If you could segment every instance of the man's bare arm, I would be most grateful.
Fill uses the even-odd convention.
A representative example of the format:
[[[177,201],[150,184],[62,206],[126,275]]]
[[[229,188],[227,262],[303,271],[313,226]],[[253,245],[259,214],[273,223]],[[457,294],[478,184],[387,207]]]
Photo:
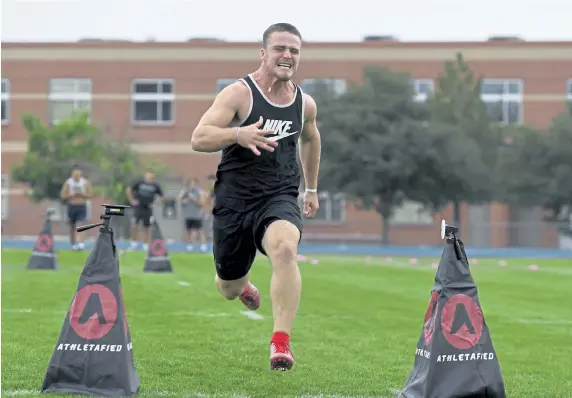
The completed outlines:
[[[132,187],[130,186],[128,186],[125,191],[127,198],[129,202],[129,203],[133,204],[134,200],[132,189]]]
[[[88,181],[86,181],[86,194],[83,196],[87,199],[88,199],[92,198],[93,194],[93,189],[92,184]]]
[[[303,168],[305,183],[305,187],[309,189],[317,189],[318,185],[318,178],[321,150],[321,139],[317,124],[317,106],[314,100],[311,96],[304,94],[304,125],[302,133],[300,137],[300,158]]]
[[[224,88],[219,94],[218,94],[210,108],[203,115],[193,133],[191,140],[192,149],[199,152],[216,152],[232,144],[236,143],[237,139],[237,127],[228,128],[228,126],[235,117],[240,107],[241,100],[248,96],[248,88],[242,83],[236,82]]]
[[[65,200],[69,199],[69,194],[68,183],[67,181],[62,185],[61,192],[61,197],[64,201]]]

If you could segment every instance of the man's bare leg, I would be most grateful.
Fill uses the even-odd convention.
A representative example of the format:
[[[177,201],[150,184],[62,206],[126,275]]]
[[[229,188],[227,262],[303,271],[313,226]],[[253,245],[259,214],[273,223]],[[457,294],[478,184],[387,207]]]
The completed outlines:
[[[268,225],[262,243],[264,249],[273,266],[270,291],[274,318],[274,331],[271,341],[271,369],[280,370],[291,369],[294,359],[289,347],[291,332],[299,305],[301,293],[301,277],[297,262],[297,251],[300,233],[296,225],[284,220],[278,220]]]
[[[205,233],[203,228],[199,229],[198,228],[195,232],[196,236],[196,240],[200,242],[200,249],[203,253],[207,251],[206,238]]]
[[[70,228],[70,242],[73,247],[75,247],[77,241],[76,238],[77,236],[75,223],[71,223],[69,224]]]
[[[148,245],[151,239],[151,227],[149,226],[145,226],[144,224],[143,229],[143,250],[146,251],[148,250]]]
[[[131,247],[132,249],[136,249],[138,240],[138,225],[135,223],[134,222],[131,226]]]
[[[236,280],[222,280],[216,274],[215,281],[216,285],[220,293],[229,300],[233,300],[239,297],[243,304],[250,310],[257,310],[260,306],[260,298],[259,293],[255,286],[249,281],[249,274],[248,274],[241,278]]]

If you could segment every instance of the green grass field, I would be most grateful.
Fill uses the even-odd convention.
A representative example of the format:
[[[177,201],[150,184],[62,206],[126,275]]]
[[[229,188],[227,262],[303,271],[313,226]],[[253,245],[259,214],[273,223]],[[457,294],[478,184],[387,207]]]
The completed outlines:
[[[270,372],[268,359],[272,320],[269,292],[270,265],[262,256],[253,267],[252,278],[262,295],[261,319],[253,320],[240,313],[244,309],[240,301],[225,301],[214,288],[214,268],[210,255],[176,253],[171,255],[174,272],[170,274],[146,274],[142,273],[144,254],[125,253],[121,258],[121,275],[137,370],[141,378],[141,394],[147,396],[247,396],[251,397],[354,396],[392,397],[392,390],[401,388],[411,368],[435,273],[430,264],[437,259],[421,259],[413,266],[404,258],[329,257],[320,255],[318,265],[302,263],[303,295],[291,343],[296,363],[292,372]],[[502,268],[496,260],[482,260],[472,267],[484,312],[502,368],[509,398],[572,398],[572,262],[568,260],[511,260]],[[26,271],[29,251],[4,249],[2,255],[2,396],[34,396],[40,387],[66,312],[77,287],[78,278],[88,253],[58,252],[60,271]],[[540,269],[534,272],[527,269],[529,264],[537,264]]]

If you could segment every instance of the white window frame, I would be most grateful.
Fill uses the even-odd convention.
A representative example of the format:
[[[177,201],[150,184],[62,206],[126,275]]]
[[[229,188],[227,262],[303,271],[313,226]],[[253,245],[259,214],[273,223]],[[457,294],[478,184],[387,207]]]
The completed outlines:
[[[504,79],[494,78],[496,79],[483,79],[482,84],[503,84],[503,94],[481,94],[481,100],[486,103],[502,103],[502,118],[501,125],[514,124],[522,124],[524,117],[524,83],[522,79],[514,79],[510,78]],[[509,111],[508,106],[508,102],[515,102],[519,104],[519,113],[518,121],[515,123],[509,123],[508,116]],[[510,94],[508,88],[509,84],[517,84],[519,87],[519,94]]]
[[[175,84],[175,80],[171,78],[137,78],[132,80],[131,85],[131,124],[138,126],[171,126],[175,124],[176,117],[175,113],[176,107]],[[157,115],[159,120],[151,121],[138,121],[135,117],[135,105],[137,101],[150,102],[156,102],[157,108]],[[171,84],[171,93],[135,93],[135,87],[138,84],[157,84],[158,88],[163,83],[167,83]],[[162,115],[162,109],[161,104],[164,102],[171,102],[171,120],[166,121],[160,120]]]
[[[7,78],[2,78],[1,80],[2,84],[6,87],[6,91],[2,91],[0,95],[1,95],[0,100],[1,98],[1,101],[5,102],[5,106],[6,114],[5,112],[6,119],[1,119],[1,124],[4,125],[8,124],[10,120],[10,91],[11,93],[10,80]]]
[[[232,84],[238,80],[240,79],[238,78],[218,78],[216,82],[216,92],[217,94],[222,91],[222,89],[226,88],[228,85]]]
[[[390,220],[390,225],[432,225],[434,221],[434,216],[432,212],[426,210],[421,203],[413,201],[405,201],[402,205],[394,210],[393,215]]]
[[[568,101],[572,101],[572,78],[571,78],[567,80],[566,87],[566,97]]]
[[[1,173],[1,220],[5,220],[9,218],[9,213],[10,209],[9,205],[10,187],[10,178],[8,173]]]
[[[48,96],[49,102],[49,119],[53,126],[62,120],[55,119],[52,110],[54,103],[61,102],[73,102],[74,106],[73,107],[74,110],[79,109],[86,110],[91,113],[92,105],[92,98],[93,82],[91,78],[51,78],[49,84],[49,92]],[[73,87],[73,90],[69,92],[57,92],[53,91],[53,86],[59,82],[63,82],[72,83]],[[89,103],[88,109],[86,109],[79,106],[80,101]],[[83,91],[81,87],[86,84],[90,89],[87,91]]]
[[[303,80],[300,86],[304,92],[306,92],[311,95],[314,93],[312,88],[317,82],[321,82],[326,84],[333,92],[335,97],[341,96],[346,92],[348,88],[348,84],[346,79],[340,78],[308,78]]]
[[[321,219],[308,219],[307,221],[312,223],[335,224],[341,224],[345,222],[346,216],[346,201],[344,193],[337,193],[333,195],[326,191],[322,192],[319,192],[318,195],[320,202],[320,207],[322,211],[325,211],[326,215],[325,219],[319,218]],[[333,201],[340,201],[340,215],[339,219],[333,219],[332,213],[333,205]],[[300,207],[303,203],[303,199],[304,191],[302,191],[299,199]]]
[[[434,90],[434,80],[432,79],[427,79],[424,78],[420,79],[412,79],[411,82],[413,86],[414,96],[414,101],[419,102],[425,102],[429,99],[429,94],[424,93],[420,92],[419,88],[421,84],[428,84],[430,87],[430,91],[433,92]]]

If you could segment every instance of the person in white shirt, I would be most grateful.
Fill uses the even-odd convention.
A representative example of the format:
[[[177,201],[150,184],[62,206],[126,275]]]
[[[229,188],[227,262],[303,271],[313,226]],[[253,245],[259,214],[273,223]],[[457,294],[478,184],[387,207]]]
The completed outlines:
[[[81,221],[85,221],[87,217],[87,202],[93,195],[91,183],[82,175],[82,169],[78,166],[74,166],[70,177],[64,183],[61,190],[61,197],[66,202],[67,206],[68,219],[70,227],[70,241],[73,250],[83,250],[85,247],[82,237],[82,233],[76,232],[76,224]]]

